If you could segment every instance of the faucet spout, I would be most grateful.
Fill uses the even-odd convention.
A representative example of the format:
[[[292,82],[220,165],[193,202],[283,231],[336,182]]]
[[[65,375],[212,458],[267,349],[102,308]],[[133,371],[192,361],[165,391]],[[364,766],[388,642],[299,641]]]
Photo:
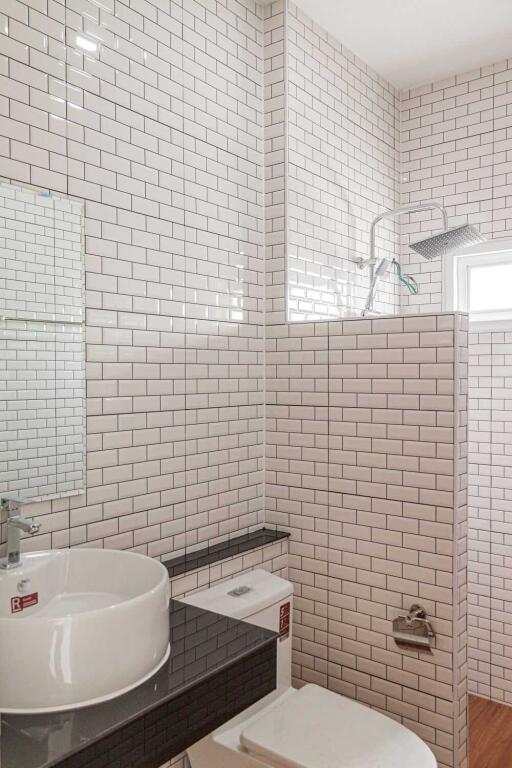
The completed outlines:
[[[6,498],[0,499],[0,509],[7,513],[7,543],[5,556],[0,559],[0,570],[5,570],[15,568],[21,565],[20,553],[21,541],[20,533],[23,532],[32,535],[36,534],[40,530],[41,524],[32,518],[24,518],[19,513],[20,509],[24,501],[16,497]]]
[[[40,523],[36,522],[31,518],[14,517],[10,519],[9,524],[12,527],[19,529],[19,530],[32,535],[36,534],[40,528]]]

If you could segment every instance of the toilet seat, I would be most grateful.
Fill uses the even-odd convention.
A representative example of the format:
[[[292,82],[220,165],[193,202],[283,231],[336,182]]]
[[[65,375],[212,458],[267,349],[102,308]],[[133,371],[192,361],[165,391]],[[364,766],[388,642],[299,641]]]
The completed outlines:
[[[410,768],[436,768],[437,763],[431,751],[421,739],[402,725],[379,713],[331,691],[309,684],[285,698],[274,706],[267,708],[257,717],[248,722],[240,734],[240,744],[250,755],[275,768]]]

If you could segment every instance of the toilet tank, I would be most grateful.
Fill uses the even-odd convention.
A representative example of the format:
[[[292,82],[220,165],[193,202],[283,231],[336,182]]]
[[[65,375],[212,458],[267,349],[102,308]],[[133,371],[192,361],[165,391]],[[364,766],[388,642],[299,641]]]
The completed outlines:
[[[246,621],[273,631],[279,634],[277,645],[277,686],[291,686],[291,663],[293,588],[291,583],[266,571],[258,569],[217,584],[211,587],[191,594],[179,601],[223,615]]]

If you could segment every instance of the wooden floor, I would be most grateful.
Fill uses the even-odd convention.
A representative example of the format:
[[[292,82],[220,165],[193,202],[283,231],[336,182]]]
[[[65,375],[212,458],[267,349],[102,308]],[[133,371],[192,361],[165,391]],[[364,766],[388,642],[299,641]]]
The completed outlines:
[[[469,768],[512,768],[512,707],[499,704],[474,696],[469,696]]]

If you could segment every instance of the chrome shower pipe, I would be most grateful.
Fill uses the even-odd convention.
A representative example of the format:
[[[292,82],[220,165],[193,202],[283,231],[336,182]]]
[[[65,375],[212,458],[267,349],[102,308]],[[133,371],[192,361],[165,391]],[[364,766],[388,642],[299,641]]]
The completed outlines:
[[[376,235],[376,228],[380,221],[389,218],[393,218],[403,214],[417,212],[424,210],[439,210],[443,217],[444,232],[448,230],[448,215],[445,207],[435,201],[421,204],[413,204],[401,206],[395,209],[385,211],[375,217],[371,223],[370,232],[370,245],[369,252],[370,254],[368,259],[358,259],[356,262],[361,269],[367,266],[369,267],[370,291],[366,305],[363,311],[363,317],[371,311],[377,287],[378,277],[375,273],[375,266],[377,262],[375,241]]]
[[[363,259],[361,258],[355,261],[361,269],[367,266],[369,267],[370,290],[365,307],[362,312],[363,317],[368,315],[372,310],[380,274],[376,273],[375,266],[377,262],[375,241],[376,237],[376,226],[384,219],[393,218],[403,214],[417,212],[424,210],[436,210],[440,211],[443,217],[444,232],[448,230],[448,214],[444,206],[436,202],[429,202],[420,204],[412,204],[401,206],[395,209],[385,211],[375,217],[371,223],[370,232],[370,238],[369,259]]]
[[[448,214],[445,207],[436,202],[428,202],[428,203],[404,205],[392,210],[385,211],[374,218],[370,228],[370,239],[369,258],[356,260],[360,269],[369,266],[371,271],[370,278],[373,279],[373,271],[377,262],[375,241],[377,225],[383,220],[389,218],[393,218],[403,214],[418,212],[425,210],[436,210],[440,211],[443,217],[444,232],[448,230]]]

